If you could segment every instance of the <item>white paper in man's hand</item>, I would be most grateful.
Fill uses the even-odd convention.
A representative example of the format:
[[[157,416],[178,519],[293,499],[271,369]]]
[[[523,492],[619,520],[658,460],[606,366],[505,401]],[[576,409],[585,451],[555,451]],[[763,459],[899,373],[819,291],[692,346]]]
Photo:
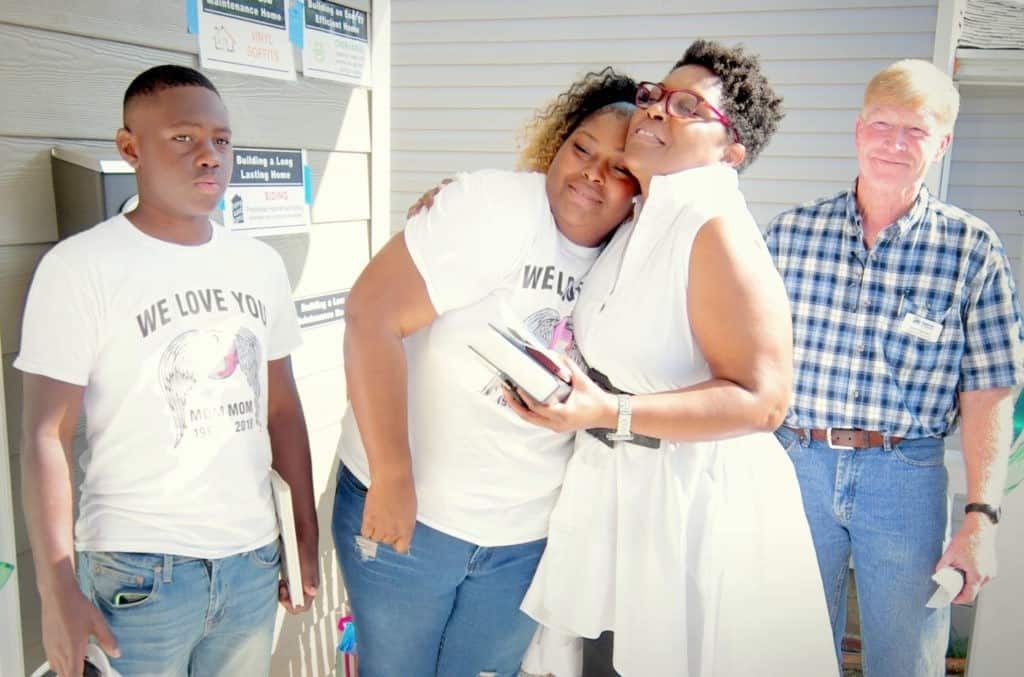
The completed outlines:
[[[964,584],[964,577],[963,572],[952,567],[945,567],[934,573],[932,578],[939,587],[925,605],[930,608],[938,608],[949,606],[954,598],[959,594]]]

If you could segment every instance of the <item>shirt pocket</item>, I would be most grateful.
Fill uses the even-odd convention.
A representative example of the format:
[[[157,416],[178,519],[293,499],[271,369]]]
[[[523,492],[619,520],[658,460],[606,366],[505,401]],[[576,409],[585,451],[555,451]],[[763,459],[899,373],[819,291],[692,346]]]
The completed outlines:
[[[905,290],[901,294],[892,313],[887,318],[887,325],[882,337],[885,362],[897,384],[903,389],[927,379],[926,373],[946,364],[962,342],[962,329],[953,294],[927,296],[912,290]],[[916,322],[916,331],[908,327],[908,316],[919,318]]]

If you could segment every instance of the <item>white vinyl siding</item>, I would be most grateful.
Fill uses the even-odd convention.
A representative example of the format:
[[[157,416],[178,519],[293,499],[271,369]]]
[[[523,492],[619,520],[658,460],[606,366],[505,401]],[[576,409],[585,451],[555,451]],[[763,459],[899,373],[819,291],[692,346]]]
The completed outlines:
[[[547,0],[512,2],[505,0],[393,0],[392,5],[392,230],[402,228],[405,210],[422,192],[453,172],[487,167],[512,168],[515,164],[518,132],[531,116],[581,74],[610,64],[638,79],[660,80],[697,36],[743,44],[760,55],[770,79],[784,97],[787,115],[779,132],[758,161],[744,174],[742,186],[757,220],[763,227],[772,216],[796,203],[848,188],[856,173],[852,130],[865,83],[878,69],[902,57],[933,58],[938,0],[721,0],[714,2]]]
[[[960,113],[954,130],[946,201],[962,208],[984,220],[996,231],[1002,241],[1013,268],[1019,299],[1024,281],[1024,87],[962,85],[960,89],[961,97]],[[961,440],[958,432],[947,441],[947,449],[958,452],[947,456],[953,491],[964,491],[966,479],[960,454]],[[954,511],[954,525],[958,524],[963,515]]]
[[[962,85],[960,89],[962,101],[952,146],[947,200],[985,220],[1000,236],[1013,265],[1019,293],[1024,279],[1024,87],[1010,87]]]

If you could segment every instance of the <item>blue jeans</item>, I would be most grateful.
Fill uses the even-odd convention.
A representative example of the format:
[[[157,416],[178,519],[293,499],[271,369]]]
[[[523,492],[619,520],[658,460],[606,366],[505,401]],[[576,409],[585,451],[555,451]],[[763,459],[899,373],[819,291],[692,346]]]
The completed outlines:
[[[906,441],[894,446],[852,450],[831,449],[825,442],[801,440],[794,431],[782,427],[775,433],[794,463],[824,585],[838,658],[841,662],[841,640],[845,629],[848,571],[851,554],[855,570],[865,677],[936,677],[945,675],[944,657],[949,636],[949,608],[931,609],[924,606],[936,587],[930,577],[942,552],[948,526],[947,474],[944,464],[944,447],[942,439],[928,438]]]
[[[546,540],[501,547],[481,547],[417,523],[409,553],[401,556],[390,547],[360,537],[366,488],[346,467],[339,468],[332,527],[337,554],[356,623],[360,677],[514,677],[537,624],[518,609],[539,562]]]
[[[231,677],[268,676],[276,613],[279,572],[278,541],[254,550],[225,558],[209,560],[173,555],[90,551],[79,553],[78,576],[82,592],[101,610],[119,645],[122,656],[110,662],[124,677]]]

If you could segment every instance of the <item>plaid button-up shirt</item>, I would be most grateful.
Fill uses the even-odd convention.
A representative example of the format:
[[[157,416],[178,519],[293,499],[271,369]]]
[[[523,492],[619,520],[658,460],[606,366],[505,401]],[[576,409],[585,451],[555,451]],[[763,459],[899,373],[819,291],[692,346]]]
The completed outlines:
[[[861,220],[853,190],[783,212],[773,220],[766,234],[768,247],[784,279],[792,307],[794,330],[795,393],[785,424],[805,428],[843,427],[871,430],[909,438],[945,436],[955,427],[958,417],[958,392],[1016,385],[1024,382],[1024,329],[1010,266],[1001,243],[988,224],[960,209],[936,200],[924,187],[910,211],[880,233],[872,249],[865,248]]]

